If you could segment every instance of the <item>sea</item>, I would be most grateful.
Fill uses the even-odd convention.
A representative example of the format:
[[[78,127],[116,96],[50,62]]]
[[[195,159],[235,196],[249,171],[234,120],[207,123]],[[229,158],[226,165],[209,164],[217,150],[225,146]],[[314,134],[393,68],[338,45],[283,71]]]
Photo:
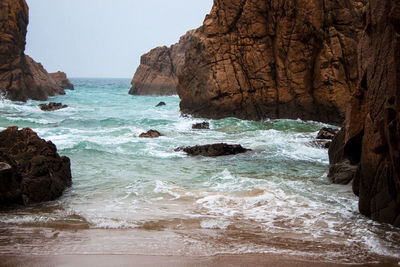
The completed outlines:
[[[4,99],[0,100],[0,130],[13,126],[32,128],[42,138],[56,144],[59,154],[70,157],[73,183],[58,200],[46,203],[0,209],[0,255],[126,254],[145,255],[187,255],[208,256],[222,254],[277,254],[338,263],[376,263],[388,258],[400,259],[400,230],[389,225],[375,222],[361,215],[358,210],[358,199],[353,193],[350,185],[334,185],[327,178],[329,167],[328,150],[314,145],[316,134],[323,127],[337,127],[318,122],[297,120],[275,120],[251,121],[229,118],[214,120],[195,118],[180,113],[178,96],[129,96],[130,79],[98,79],[74,78],[75,89],[59,96],[51,97],[49,101],[67,103],[68,108],[52,112],[42,112],[38,106],[42,101],[14,102]],[[182,152],[174,152],[176,147],[221,143],[240,144],[252,151],[242,154],[218,157],[189,156]],[[139,138],[140,134],[151,129],[158,130],[164,136],[154,139]],[[205,121],[210,123],[210,130],[192,130],[192,124]],[[162,100],[166,106],[155,107]]]

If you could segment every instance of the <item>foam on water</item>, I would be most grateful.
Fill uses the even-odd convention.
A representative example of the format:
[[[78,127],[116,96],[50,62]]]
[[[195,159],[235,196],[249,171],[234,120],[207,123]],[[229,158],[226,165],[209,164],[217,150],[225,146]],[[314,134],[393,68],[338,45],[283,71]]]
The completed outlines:
[[[0,227],[16,226],[55,227],[66,226],[76,229],[127,229],[183,231],[178,234],[182,240],[178,241],[188,246],[182,251],[204,255],[219,253],[282,253],[315,257],[323,256],[336,261],[349,262],[363,261],[360,255],[367,255],[368,261],[374,261],[380,256],[400,257],[399,231],[389,226],[370,221],[359,214],[357,198],[353,194],[350,186],[332,185],[327,178],[329,160],[327,150],[313,146],[312,142],[320,128],[328,125],[316,122],[296,120],[268,120],[256,122],[229,118],[221,120],[207,120],[180,116],[178,96],[158,97],[128,96],[129,80],[74,79],[76,90],[68,91],[67,95],[54,97],[49,100],[66,104],[70,107],[54,112],[43,112],[37,106],[40,102],[14,103],[7,100],[0,101],[0,129],[13,125],[32,128],[43,138],[56,144],[60,153],[72,159],[73,186],[57,201],[17,210],[5,210],[0,213]],[[243,154],[216,158],[190,157],[184,153],[174,151],[175,147],[217,143],[221,142],[240,144],[253,151]],[[159,130],[165,136],[155,139],[138,138],[139,134],[151,129]],[[192,124],[205,121],[210,123],[210,130],[192,130]],[[161,101],[167,102],[166,106],[154,107]],[[223,236],[223,241],[218,241],[214,235]],[[202,231],[211,231],[210,236]],[[199,233],[198,239],[192,239]]]

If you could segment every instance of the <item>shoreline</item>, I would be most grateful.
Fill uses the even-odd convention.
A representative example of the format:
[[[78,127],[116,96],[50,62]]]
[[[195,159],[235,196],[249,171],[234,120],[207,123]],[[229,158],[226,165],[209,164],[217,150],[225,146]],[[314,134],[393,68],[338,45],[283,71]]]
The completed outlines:
[[[293,266],[304,267],[309,266],[313,267],[324,266],[334,267],[339,266],[383,266],[390,267],[399,266],[398,262],[389,260],[377,263],[361,264],[350,264],[308,260],[295,257],[289,257],[281,255],[261,254],[244,254],[228,255],[224,254],[212,256],[167,256],[135,255],[91,255],[52,255],[48,256],[18,255],[0,255],[0,267],[31,266],[94,266],[98,267],[105,266],[187,266],[275,266]]]

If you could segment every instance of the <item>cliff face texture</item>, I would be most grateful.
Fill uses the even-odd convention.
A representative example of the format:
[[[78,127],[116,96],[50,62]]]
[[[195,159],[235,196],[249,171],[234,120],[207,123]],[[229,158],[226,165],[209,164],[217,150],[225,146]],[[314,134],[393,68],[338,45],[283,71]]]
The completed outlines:
[[[272,0],[268,1],[254,0],[215,0],[211,13],[206,18],[202,27],[196,31],[186,55],[186,62],[179,75],[178,93],[181,98],[181,110],[186,113],[209,118],[218,118],[230,116],[246,119],[283,118],[308,119],[341,124],[344,118],[345,108],[357,84],[357,44],[361,27],[361,14],[366,0],[290,0],[284,1]]]
[[[28,6],[24,0],[2,0],[0,3],[0,92],[7,95],[8,99],[18,101],[26,101],[27,99],[46,100],[49,95],[63,94],[64,90],[51,78],[41,64],[36,62],[29,57],[25,56],[24,52],[25,48],[25,43],[28,21]]]
[[[184,63],[185,57],[185,53],[188,48],[192,36],[194,31],[190,31],[181,37],[179,43],[175,44],[170,47],[162,46],[164,47],[157,47],[141,57],[141,61],[131,83],[132,87],[129,92],[129,94],[138,95],[171,95],[176,94],[176,88],[178,81],[177,74]]]
[[[353,165],[358,167],[354,173],[353,190],[359,197],[359,206],[360,212],[373,219],[400,227],[400,2],[393,0],[371,0],[364,19],[365,27],[359,46],[360,78],[359,88],[351,101],[351,112],[347,115],[345,124],[341,132],[334,141],[335,145],[330,150],[331,166],[347,160]],[[331,168],[330,177],[338,174]]]

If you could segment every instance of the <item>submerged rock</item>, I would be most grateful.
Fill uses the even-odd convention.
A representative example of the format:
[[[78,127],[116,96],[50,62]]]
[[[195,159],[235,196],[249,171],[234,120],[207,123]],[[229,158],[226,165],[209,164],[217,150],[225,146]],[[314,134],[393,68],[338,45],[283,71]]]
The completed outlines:
[[[165,102],[161,102],[157,104],[156,107],[164,106],[167,104]]]
[[[27,204],[53,200],[61,196],[64,190],[72,184],[71,178],[70,161],[68,157],[62,156],[60,158],[55,145],[51,142],[39,138],[35,132],[28,128],[18,130],[18,127],[10,127],[0,133],[0,205],[19,204]]]
[[[40,104],[39,107],[42,111],[53,111],[69,107],[66,105],[64,105],[61,103],[50,102],[49,104]]]
[[[140,134],[139,137],[142,138],[157,138],[164,135],[161,134],[161,133],[155,130],[150,130],[145,133]]]
[[[197,123],[192,125],[192,129],[210,129],[210,124],[207,122],[203,122],[201,123]]]
[[[180,147],[175,149],[176,152],[181,151],[183,151],[190,155],[195,156],[199,155],[203,156],[212,157],[229,155],[233,155],[247,152],[252,150],[244,148],[241,145],[237,144],[231,145],[224,143],[220,143],[218,144],[200,145],[196,146]]]

